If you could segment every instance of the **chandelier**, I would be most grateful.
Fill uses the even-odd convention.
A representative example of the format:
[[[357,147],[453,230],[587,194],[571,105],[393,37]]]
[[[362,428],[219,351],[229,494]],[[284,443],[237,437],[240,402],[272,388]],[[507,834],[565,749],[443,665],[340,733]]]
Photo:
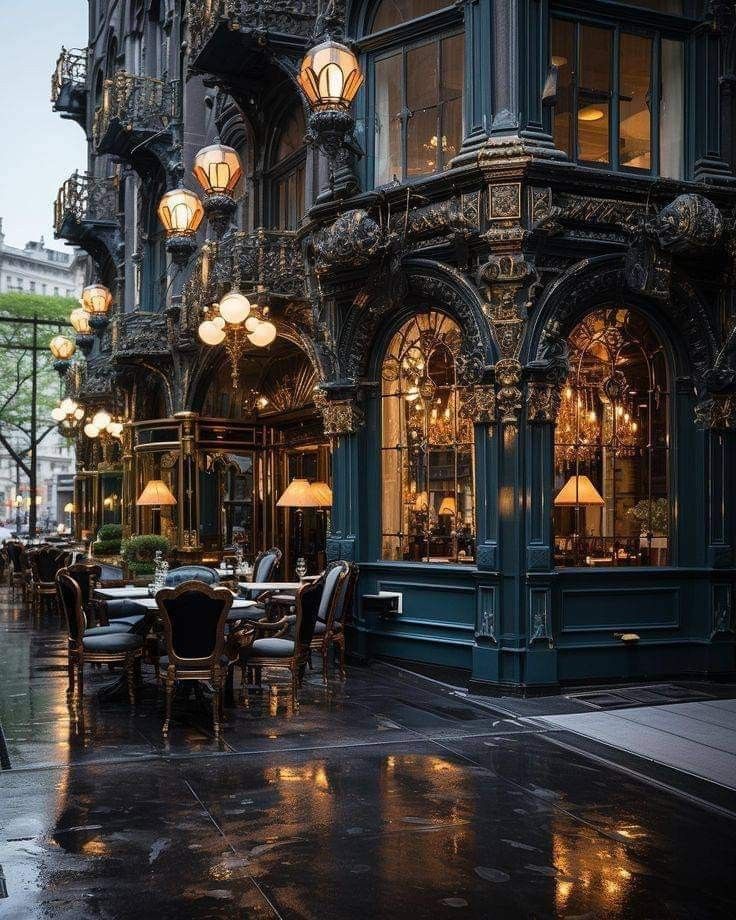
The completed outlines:
[[[97,411],[90,421],[89,419],[83,429],[86,436],[91,439],[103,438],[106,436],[110,436],[116,439],[121,439],[124,426],[122,419],[114,418],[107,410],[102,409]]]
[[[84,418],[85,414],[84,408],[74,400],[68,397],[60,401],[59,405],[51,411],[51,417],[58,425],[61,432],[68,436],[78,427]]]

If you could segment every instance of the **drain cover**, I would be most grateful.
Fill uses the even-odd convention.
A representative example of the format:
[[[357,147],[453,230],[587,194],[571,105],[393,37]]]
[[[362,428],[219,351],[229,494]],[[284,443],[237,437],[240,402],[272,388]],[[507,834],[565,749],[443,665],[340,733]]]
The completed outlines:
[[[612,690],[589,691],[567,694],[568,698],[573,699],[599,709],[610,709],[641,706],[670,704],[676,702],[696,701],[715,698],[704,692],[673,684],[664,684],[642,687],[628,687]]]

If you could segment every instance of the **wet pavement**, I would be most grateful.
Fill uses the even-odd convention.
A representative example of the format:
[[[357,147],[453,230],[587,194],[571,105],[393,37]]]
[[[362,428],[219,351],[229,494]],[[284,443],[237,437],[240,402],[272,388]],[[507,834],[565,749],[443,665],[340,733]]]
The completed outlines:
[[[27,918],[404,918],[711,918],[736,916],[736,816],[729,800],[717,805],[646,779],[570,747],[568,733],[510,713],[503,703],[478,706],[442,686],[383,665],[349,669],[348,681],[323,687],[320,673],[307,676],[299,713],[289,712],[282,694],[252,695],[248,707],[230,711],[222,742],[214,742],[207,706],[195,699],[179,699],[168,743],[161,737],[162,705],[149,675],[138,708],[98,698],[99,690],[117,676],[106,671],[88,672],[82,721],[73,720],[66,703],[65,638],[53,613],[36,619],[9,603],[6,589],[0,588],[0,715],[10,768],[0,770],[0,861],[9,896],[0,900],[0,917]]]

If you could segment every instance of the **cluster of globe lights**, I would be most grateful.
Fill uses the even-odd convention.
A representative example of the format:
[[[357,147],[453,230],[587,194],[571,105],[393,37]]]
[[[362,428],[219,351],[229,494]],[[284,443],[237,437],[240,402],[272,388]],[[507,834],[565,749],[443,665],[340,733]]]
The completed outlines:
[[[206,345],[217,346],[225,340],[228,328],[245,330],[248,339],[255,347],[266,347],[274,341],[277,335],[277,330],[274,324],[260,316],[258,310],[253,308],[248,298],[238,291],[230,291],[211,307],[212,317],[206,319],[199,325],[198,332],[200,338]]]
[[[84,433],[89,439],[94,439],[105,433],[117,438],[121,438],[124,426],[123,423],[114,419],[106,410],[102,409],[95,413],[91,421],[87,422],[84,427]]]
[[[85,414],[84,408],[73,399],[68,397],[61,400],[60,404],[51,411],[51,416],[54,421],[58,423],[63,430],[70,430],[77,426],[82,420]]]

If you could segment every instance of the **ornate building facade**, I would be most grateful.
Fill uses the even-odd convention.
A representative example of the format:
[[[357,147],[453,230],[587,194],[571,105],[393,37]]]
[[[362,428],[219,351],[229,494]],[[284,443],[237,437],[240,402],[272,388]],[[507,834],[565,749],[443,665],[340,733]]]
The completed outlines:
[[[163,531],[184,558],[212,558],[235,538],[251,553],[274,542],[284,546],[292,569],[291,516],[275,502],[294,476],[331,483],[333,505],[323,512],[304,509],[306,552],[320,564],[320,528],[326,528],[325,555],[359,562],[362,594],[401,593],[401,613],[382,617],[358,607],[351,631],[352,652],[463,670],[476,689],[546,692],[574,682],[734,672],[736,344],[736,158],[733,91],[736,84],[736,13],[732,0],[323,0],[90,1],[90,47],[61,55],[54,79],[54,106],[87,131],[88,168],[65,182],[56,205],[57,234],[88,251],[115,299],[112,320],[68,377],[73,393],[90,411],[103,407],[126,422],[122,440],[80,438],[77,502],[80,526],[91,530],[107,518],[105,499],[117,494],[126,533]],[[243,169],[232,213],[207,212],[191,259],[169,246],[155,212],[162,195],[181,184],[196,191],[192,168],[197,151],[216,142],[237,150]],[[296,81],[305,52],[327,34],[353,49],[365,80],[349,113],[312,112]],[[232,341],[206,346],[196,334],[204,314],[229,291],[244,292],[279,333],[266,349]],[[158,512],[136,507],[135,498],[149,479],[165,479],[178,503]]]

